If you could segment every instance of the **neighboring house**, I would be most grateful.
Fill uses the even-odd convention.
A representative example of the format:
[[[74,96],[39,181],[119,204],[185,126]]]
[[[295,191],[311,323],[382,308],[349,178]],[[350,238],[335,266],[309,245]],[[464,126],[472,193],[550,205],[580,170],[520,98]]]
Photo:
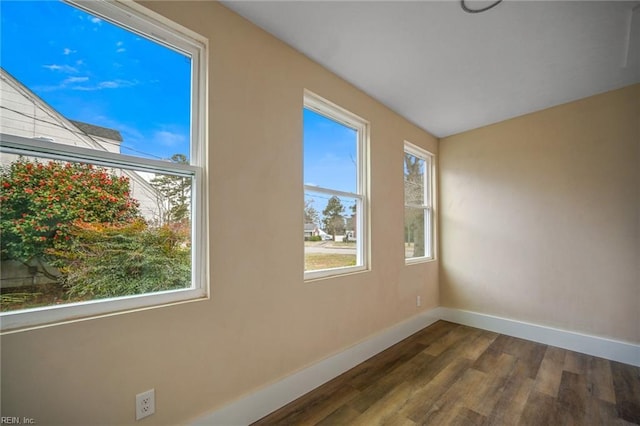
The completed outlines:
[[[67,119],[17,80],[0,66],[0,133],[70,145],[118,153],[123,139],[120,133],[116,130]],[[146,179],[140,174],[127,170],[118,170],[114,173],[129,177],[132,197],[138,200],[141,214],[149,223],[159,223],[161,217],[160,212],[165,199],[149,182],[151,175],[145,174]],[[44,276],[38,275],[20,263],[5,259],[2,263],[0,287],[5,287],[50,282]],[[0,165],[7,166],[17,159],[18,155],[1,153],[0,158]]]
[[[120,153],[120,146],[123,140],[119,131],[95,125],[73,120],[68,120],[71,124],[91,137],[93,140],[98,142],[106,151]]]
[[[315,224],[311,223],[305,223],[304,226],[304,238],[306,239],[311,237],[320,235],[320,229]]]
[[[0,78],[2,83],[0,87],[0,133],[70,145],[118,153],[123,140],[119,131],[66,118],[16,79],[0,66]],[[139,201],[141,213],[146,220],[153,223],[158,223],[160,216],[160,207],[163,202],[163,198],[147,179],[141,174],[126,170],[116,172],[129,177],[132,197]],[[17,155],[9,154],[2,154],[0,158],[0,164],[7,165],[16,159]]]
[[[328,240],[334,238],[323,230],[319,228],[316,224],[310,223],[304,223],[304,239],[306,240],[310,238],[319,236],[323,240]]]

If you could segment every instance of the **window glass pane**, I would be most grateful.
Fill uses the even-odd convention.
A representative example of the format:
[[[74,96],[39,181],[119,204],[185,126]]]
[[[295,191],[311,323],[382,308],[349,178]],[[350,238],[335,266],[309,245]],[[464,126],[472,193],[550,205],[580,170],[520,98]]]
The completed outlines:
[[[179,289],[191,288],[191,196],[192,178],[168,174],[159,174],[37,158],[3,154],[0,179],[0,232],[2,252],[0,285],[3,311],[7,311]]]
[[[303,118],[304,132],[303,136],[304,146],[304,184],[353,193],[357,193],[357,155],[358,135],[357,131],[313,111],[305,107]]]
[[[404,231],[405,251],[405,258],[409,258],[430,256],[430,250],[429,241],[425,237],[429,235],[428,211],[426,209],[418,208],[405,207],[405,227]]]
[[[59,1],[4,1],[2,7],[0,27],[2,44],[0,60],[3,71],[1,132],[28,138],[42,138],[60,143],[156,159],[170,159],[176,152],[190,158],[191,94],[191,60],[189,56]]]
[[[404,177],[405,199],[405,204],[421,205],[425,205],[425,181],[424,177],[425,171],[425,160],[412,155],[408,153],[405,153],[404,164]]]
[[[356,198],[332,196],[324,193],[305,191],[305,226],[304,230],[305,248],[305,271],[329,269],[357,265],[357,241],[358,235],[357,218],[359,209]]]

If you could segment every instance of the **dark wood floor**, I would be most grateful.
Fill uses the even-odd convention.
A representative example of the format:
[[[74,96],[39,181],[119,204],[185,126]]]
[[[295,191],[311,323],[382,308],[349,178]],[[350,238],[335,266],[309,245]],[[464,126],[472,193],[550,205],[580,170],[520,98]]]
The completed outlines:
[[[388,349],[259,421],[254,425],[381,425],[400,426],[421,424],[446,425],[619,425],[640,424],[640,368],[520,339],[443,321],[439,321]]]

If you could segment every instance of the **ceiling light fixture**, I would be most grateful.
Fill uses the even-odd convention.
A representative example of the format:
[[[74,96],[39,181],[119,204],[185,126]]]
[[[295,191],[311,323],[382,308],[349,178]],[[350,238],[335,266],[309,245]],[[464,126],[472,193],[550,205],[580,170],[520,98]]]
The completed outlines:
[[[494,7],[500,3],[502,2],[502,0],[498,0],[486,7],[477,9],[472,9],[468,7],[465,0],[460,0],[461,6],[461,7],[465,12],[470,13],[479,13],[484,12]]]

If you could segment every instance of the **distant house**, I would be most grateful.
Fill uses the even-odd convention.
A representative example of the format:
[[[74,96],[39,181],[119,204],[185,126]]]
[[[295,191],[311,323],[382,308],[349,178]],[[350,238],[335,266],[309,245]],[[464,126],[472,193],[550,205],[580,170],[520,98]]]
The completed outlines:
[[[321,231],[315,224],[311,223],[305,223],[304,226],[304,238],[307,239],[314,236],[319,236]]]
[[[123,138],[119,131],[66,118],[0,66],[0,77],[2,84],[0,88],[0,133],[35,139],[111,152],[120,153],[120,149]],[[120,170],[116,173],[127,176],[130,180],[131,195],[140,203],[140,211],[144,218],[151,223],[156,223],[161,219],[160,208],[164,199],[143,175],[127,170]],[[0,164],[7,165],[16,160],[17,156],[12,154],[3,154],[0,158]]]
[[[304,223],[304,239],[307,240],[313,237],[320,237],[323,241],[326,240],[332,239],[333,237],[325,232],[325,231],[319,228],[316,224],[310,223]]]

